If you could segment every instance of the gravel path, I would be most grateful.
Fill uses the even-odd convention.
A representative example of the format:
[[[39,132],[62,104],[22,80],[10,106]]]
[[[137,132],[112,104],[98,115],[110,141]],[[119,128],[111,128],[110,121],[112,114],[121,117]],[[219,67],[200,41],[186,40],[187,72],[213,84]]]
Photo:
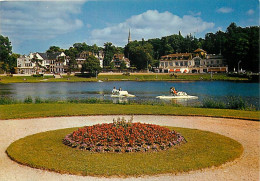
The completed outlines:
[[[244,146],[244,152],[242,157],[231,163],[228,163],[218,168],[205,169],[201,171],[195,171],[183,174],[175,175],[163,175],[150,177],[128,178],[124,179],[120,178],[103,178],[62,174],[35,169],[18,164],[8,158],[5,152],[6,148],[14,141],[25,136],[44,131],[65,128],[89,125],[104,122],[112,122],[112,119],[119,116],[89,116],[87,117],[71,117],[49,118],[26,119],[18,120],[0,120],[0,181],[11,181],[15,180],[24,181],[49,180],[47,181],[69,180],[69,181],[76,180],[128,180],[195,180],[222,180],[232,180],[236,181],[243,180],[253,180],[258,181],[260,178],[259,173],[260,143],[260,122],[256,122],[243,120],[229,119],[219,118],[199,117],[161,116],[134,116],[134,121],[158,124],[171,126],[191,128],[206,130],[224,135],[239,141]]]

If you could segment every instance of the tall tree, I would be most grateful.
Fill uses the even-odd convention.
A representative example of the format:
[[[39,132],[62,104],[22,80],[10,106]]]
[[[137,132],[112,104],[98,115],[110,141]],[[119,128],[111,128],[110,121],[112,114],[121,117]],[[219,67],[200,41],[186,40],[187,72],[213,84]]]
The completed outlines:
[[[114,45],[113,46],[111,42],[108,42],[104,44],[104,66],[109,66],[111,61],[112,61],[113,57],[116,52],[116,47]]]
[[[99,61],[95,56],[91,55],[89,56],[88,56],[82,66],[81,72],[83,73],[85,72],[87,72],[91,75],[89,76],[94,76],[98,74],[101,70],[100,63]]]
[[[3,37],[5,36],[0,35],[0,72],[4,71],[3,72],[5,73],[8,72],[12,69],[15,64],[13,64],[13,60],[11,56],[12,52],[12,49],[11,42],[10,42],[8,37]]]
[[[125,48],[125,55],[129,55],[129,58],[131,62],[131,65],[136,67],[138,69],[146,69],[153,59],[153,48],[152,44],[147,42],[142,41],[140,42],[134,41],[129,43],[128,43]]]
[[[50,46],[48,50],[47,49],[46,53],[57,53],[65,51],[64,50],[57,46]]]
[[[42,63],[42,60],[38,59],[36,55],[34,55],[31,61],[36,64],[36,74],[40,74],[39,73],[41,67],[41,64],[39,63]]]

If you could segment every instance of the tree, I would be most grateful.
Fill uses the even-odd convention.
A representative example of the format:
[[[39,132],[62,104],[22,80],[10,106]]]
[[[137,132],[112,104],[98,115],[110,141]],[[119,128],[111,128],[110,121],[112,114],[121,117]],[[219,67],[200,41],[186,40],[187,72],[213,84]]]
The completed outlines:
[[[108,42],[104,44],[104,66],[109,66],[110,62],[112,61],[113,57],[116,52],[116,47],[114,45],[113,46],[111,42]]]
[[[91,75],[89,76],[94,76],[98,74],[101,70],[100,63],[99,61],[95,56],[91,55],[89,56],[88,56],[82,66],[81,73],[84,74],[82,73],[87,72]]]
[[[13,64],[14,59],[11,57],[12,51],[12,49],[11,42],[10,42],[8,37],[3,37],[5,36],[0,35],[0,67],[1,65],[0,70],[1,73],[1,70],[6,73],[6,72],[10,72],[10,70],[14,68],[15,64],[14,62]]]
[[[38,59],[36,55],[34,55],[31,61],[36,64],[36,74],[39,74],[40,67],[41,67],[40,63],[42,63],[42,60]]]
[[[122,70],[127,68],[125,62],[123,60],[120,65],[120,69]]]
[[[47,49],[46,53],[57,53],[65,51],[64,50],[57,46],[50,46],[48,50]]]
[[[136,67],[138,69],[146,69],[148,65],[152,62],[153,58],[153,47],[151,43],[146,42],[142,41],[138,42],[137,41],[133,41],[126,45],[125,50],[125,54],[128,55],[129,55],[129,60],[131,61],[131,65]]]

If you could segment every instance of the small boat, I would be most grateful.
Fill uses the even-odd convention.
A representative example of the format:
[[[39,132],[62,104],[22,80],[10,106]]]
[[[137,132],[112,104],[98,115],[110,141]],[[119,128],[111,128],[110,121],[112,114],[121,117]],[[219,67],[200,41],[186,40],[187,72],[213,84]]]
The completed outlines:
[[[135,97],[135,95],[129,94],[128,91],[121,91],[117,90],[119,91],[113,91],[111,97]]]
[[[158,96],[155,98],[164,99],[198,99],[198,98],[197,96],[193,96],[189,95],[185,92],[180,92],[182,91],[176,93],[178,94],[175,95],[171,95],[165,96],[167,95]]]
[[[97,82],[104,82],[102,80],[98,80]]]

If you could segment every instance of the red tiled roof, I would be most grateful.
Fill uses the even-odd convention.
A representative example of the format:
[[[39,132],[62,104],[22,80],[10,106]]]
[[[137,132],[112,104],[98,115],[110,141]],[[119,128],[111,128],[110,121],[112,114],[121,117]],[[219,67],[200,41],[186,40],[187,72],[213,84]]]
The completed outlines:
[[[207,52],[202,49],[199,48],[194,51],[195,52]]]

